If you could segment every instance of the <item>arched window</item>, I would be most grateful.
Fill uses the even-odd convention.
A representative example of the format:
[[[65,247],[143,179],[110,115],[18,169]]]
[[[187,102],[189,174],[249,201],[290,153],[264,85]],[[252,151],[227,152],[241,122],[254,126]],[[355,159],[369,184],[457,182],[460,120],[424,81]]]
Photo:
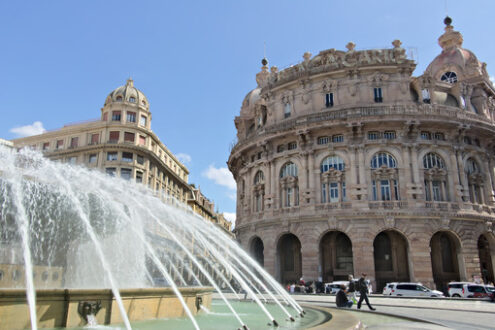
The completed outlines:
[[[297,179],[298,171],[297,167],[293,162],[288,162],[281,168],[280,175],[281,207],[290,207],[299,205],[299,200],[298,177]]]
[[[324,203],[330,202],[331,203],[338,202],[346,200],[345,172],[345,166],[344,162],[340,157],[336,156],[330,156],[325,158],[322,162],[320,167],[321,171],[321,202]]]
[[[398,200],[400,199],[398,182],[397,160],[390,154],[385,152],[379,152],[372,157],[371,164],[371,175],[372,179],[371,183],[372,193],[372,200],[379,200],[383,201]]]
[[[441,81],[444,81],[448,83],[452,84],[457,82],[457,76],[455,72],[448,71],[450,72],[445,72],[441,77]]]
[[[291,113],[292,107],[290,103],[286,103],[284,106],[284,118],[286,118],[290,117]]]
[[[298,173],[297,167],[294,163],[291,162],[287,163],[283,166],[281,171],[280,173],[280,177],[283,178],[289,176],[297,177],[298,175],[297,171]]]
[[[373,169],[377,169],[383,166],[385,166],[389,168],[396,168],[396,161],[394,157],[388,153],[382,152],[381,152],[374,155],[371,161],[371,168]]]
[[[447,172],[445,169],[445,162],[440,156],[435,153],[428,153],[423,157],[424,177],[425,200],[430,201],[448,201],[447,176]]]
[[[264,175],[262,171],[258,171],[255,176],[254,179],[254,183],[255,185],[260,183],[264,182]]]
[[[117,102],[118,101],[122,101],[122,95],[121,97],[120,95],[116,97]]]
[[[136,102],[136,98],[134,97],[130,97],[129,100],[129,102],[134,103]]]
[[[465,169],[468,185],[469,190],[470,202],[474,204],[484,204],[483,188],[484,184],[484,177],[480,169],[478,162],[474,158],[469,158],[466,162]]]
[[[264,175],[263,173],[260,169],[255,175],[254,179],[253,194],[253,204],[254,212],[259,212],[263,211],[264,189]]]

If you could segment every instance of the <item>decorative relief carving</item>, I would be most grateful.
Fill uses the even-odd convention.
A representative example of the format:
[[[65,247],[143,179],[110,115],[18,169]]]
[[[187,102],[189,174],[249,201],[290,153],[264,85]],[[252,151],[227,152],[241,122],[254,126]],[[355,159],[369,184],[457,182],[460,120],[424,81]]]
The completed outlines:
[[[390,228],[396,227],[395,226],[395,217],[391,215],[387,215],[386,217],[385,215],[384,221],[385,227]]]

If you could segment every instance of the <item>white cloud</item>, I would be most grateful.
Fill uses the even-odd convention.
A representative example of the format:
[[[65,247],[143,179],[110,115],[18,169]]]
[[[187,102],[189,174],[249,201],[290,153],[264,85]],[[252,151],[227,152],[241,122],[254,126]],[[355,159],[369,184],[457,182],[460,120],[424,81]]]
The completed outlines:
[[[17,137],[24,137],[41,134],[45,132],[46,132],[46,130],[43,126],[42,122],[38,121],[36,121],[33,123],[34,124],[17,127],[10,129],[10,132],[16,134]]]
[[[223,214],[226,220],[227,220],[233,224],[235,224],[236,218],[236,213],[224,212],[223,213]]]
[[[224,186],[232,190],[236,190],[236,183],[231,173],[228,169],[227,167],[223,167],[217,168],[213,165],[212,166],[211,164],[207,170],[203,172],[203,175],[209,179],[214,181],[215,183],[219,185]]]
[[[495,76],[490,76],[490,81],[493,82],[491,83],[495,85]]]
[[[191,162],[192,160],[191,156],[187,154],[183,153],[178,153],[176,156],[181,163],[187,164]]]
[[[236,201],[236,197],[237,197],[235,192],[232,192],[227,194],[228,198],[230,198],[232,200]]]

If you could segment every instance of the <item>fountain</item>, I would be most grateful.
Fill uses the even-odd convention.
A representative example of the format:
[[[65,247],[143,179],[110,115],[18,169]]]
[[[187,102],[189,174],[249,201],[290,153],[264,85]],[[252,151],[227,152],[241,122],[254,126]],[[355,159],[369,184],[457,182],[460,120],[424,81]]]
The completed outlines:
[[[217,293],[239,328],[247,329],[249,325],[243,320],[244,314],[237,312],[233,302],[225,297],[224,292],[233,292],[238,299],[237,291],[242,288],[253,301],[259,318],[263,317],[270,326],[278,326],[274,310],[285,319],[293,321],[304,316],[304,311],[270,275],[244,252],[227,234],[213,224],[196,215],[185,206],[172,198],[154,193],[143,185],[110,177],[97,171],[47,160],[39,153],[29,150],[18,151],[0,147],[0,302],[0,329],[77,326],[118,323],[131,330],[131,322],[153,318],[188,317],[188,327],[199,328],[196,315],[210,311],[213,291]],[[266,304],[267,300],[274,302],[271,307]]]

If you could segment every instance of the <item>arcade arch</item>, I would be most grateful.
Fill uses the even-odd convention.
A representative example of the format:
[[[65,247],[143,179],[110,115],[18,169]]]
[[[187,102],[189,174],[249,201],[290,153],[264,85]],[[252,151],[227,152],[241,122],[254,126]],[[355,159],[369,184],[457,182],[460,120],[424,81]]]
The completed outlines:
[[[331,282],[341,280],[347,280],[349,274],[353,274],[353,261],[352,244],[350,239],[345,233],[338,231],[330,231],[324,235],[320,241],[320,247],[319,245],[321,271],[323,282]]]
[[[377,292],[381,292],[387,282],[410,282],[408,252],[408,244],[406,239],[400,232],[393,230],[386,230],[379,233],[375,238],[373,243],[374,253],[374,258],[376,285]]]
[[[431,259],[433,275],[433,279],[436,285],[436,289],[446,293],[448,281],[460,281],[459,263],[460,249],[461,248],[459,239],[452,233],[447,231],[439,231],[432,236],[430,243]]]
[[[279,280],[282,284],[291,283],[291,282],[298,283],[298,282],[302,275],[302,265],[301,242],[294,234],[288,233],[280,237],[277,246],[277,272]]]

